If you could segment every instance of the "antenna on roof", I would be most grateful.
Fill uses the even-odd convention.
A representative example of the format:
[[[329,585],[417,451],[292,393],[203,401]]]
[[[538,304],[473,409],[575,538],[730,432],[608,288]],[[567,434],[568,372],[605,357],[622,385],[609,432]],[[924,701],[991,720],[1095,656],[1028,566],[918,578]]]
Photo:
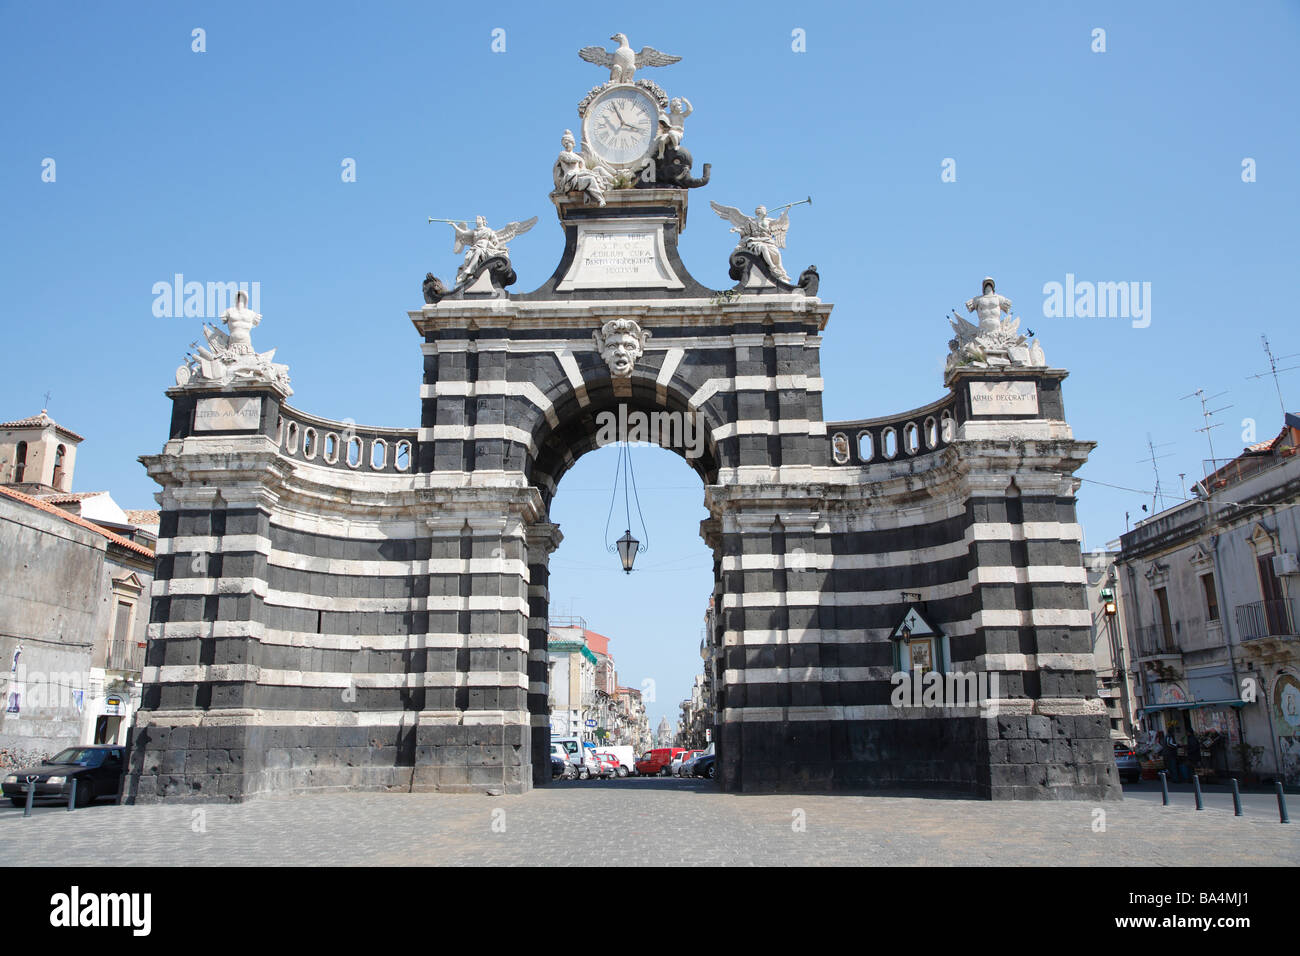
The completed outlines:
[[[44,406],[42,410],[44,412],[48,411],[50,396],[51,398],[51,392],[47,390],[44,394]]]
[[[1171,456],[1167,453],[1157,455],[1157,449],[1163,449],[1173,445],[1173,441],[1157,444],[1153,443],[1151,434],[1147,433],[1147,441],[1149,456],[1136,462],[1141,463],[1149,461],[1153,469],[1155,481],[1152,503],[1152,514],[1157,511],[1157,501],[1163,502],[1165,497],[1162,491],[1157,461]],[[1164,508],[1162,503],[1160,507]]]
[[[1203,388],[1198,388],[1187,396],[1183,396],[1181,400],[1195,397],[1199,398],[1205,425],[1196,431],[1205,433],[1210,453],[1209,468],[1205,475],[1207,479],[1210,473],[1217,469],[1212,441],[1211,430],[1216,427],[1220,427],[1221,423],[1211,423],[1212,416],[1234,406],[1230,404],[1214,409],[1207,408],[1210,402],[1227,394],[1227,390],[1212,396],[1206,396]],[[1205,493],[1209,494],[1210,490],[1207,486]]]
[[[1300,364],[1278,369],[1279,363],[1295,358],[1300,357],[1300,353],[1294,353],[1276,358],[1272,353],[1269,342],[1265,335],[1261,335],[1262,345],[1270,365],[1270,371],[1246,377],[1248,381],[1271,376],[1274,382],[1283,416],[1285,418],[1287,412],[1281,390],[1278,376],[1282,373],[1300,368]]]

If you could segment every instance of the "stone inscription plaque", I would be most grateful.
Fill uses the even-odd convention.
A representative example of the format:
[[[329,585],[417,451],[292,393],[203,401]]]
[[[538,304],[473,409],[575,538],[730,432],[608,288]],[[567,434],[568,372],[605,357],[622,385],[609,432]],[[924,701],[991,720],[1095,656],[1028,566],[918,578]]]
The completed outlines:
[[[974,381],[969,383],[972,415],[1020,415],[1037,414],[1039,410],[1036,382],[1031,381],[1014,381],[988,382]]]
[[[196,405],[194,427],[196,432],[203,431],[224,431],[257,429],[260,422],[262,403],[261,397],[253,396],[243,397],[223,397],[199,399]]]
[[[578,227],[577,247],[573,263],[556,288],[560,291],[599,288],[684,288],[667,259],[661,225],[657,224],[643,227],[602,223],[598,224],[583,224]]]

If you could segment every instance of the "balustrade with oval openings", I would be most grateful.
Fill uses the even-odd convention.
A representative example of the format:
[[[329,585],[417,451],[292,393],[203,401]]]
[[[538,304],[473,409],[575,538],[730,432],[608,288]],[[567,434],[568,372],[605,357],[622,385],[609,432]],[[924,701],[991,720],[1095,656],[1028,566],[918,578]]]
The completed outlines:
[[[938,444],[938,426],[934,417],[930,416],[925,419],[924,424],[924,432],[926,447],[929,451],[936,448]]]
[[[880,441],[882,453],[885,458],[892,461],[897,455],[898,451],[898,438],[896,429],[892,426],[882,429]]]
[[[908,422],[903,429],[903,441],[904,449],[908,455],[916,455],[920,450],[920,435],[918,427],[914,422]]]

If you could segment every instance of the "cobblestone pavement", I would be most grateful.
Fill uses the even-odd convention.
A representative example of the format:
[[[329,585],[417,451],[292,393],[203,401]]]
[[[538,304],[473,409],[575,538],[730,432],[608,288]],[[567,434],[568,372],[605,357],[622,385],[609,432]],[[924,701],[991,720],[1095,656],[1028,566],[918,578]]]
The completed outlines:
[[[138,865],[327,864],[390,865],[898,865],[1295,865],[1300,862],[1300,824],[1282,825],[1260,812],[1241,819],[1218,807],[1196,812],[1189,804],[1166,808],[1143,798],[1114,802],[1003,803],[922,797],[847,795],[736,795],[719,793],[711,782],[662,779],[567,782],[519,796],[343,793],[276,798],[231,805],[96,806],[70,813],[61,807],[38,806],[27,820],[20,809],[0,808],[0,861],[8,865],[101,865],[106,859]],[[1094,830],[1099,809],[1105,812],[1105,831]]]

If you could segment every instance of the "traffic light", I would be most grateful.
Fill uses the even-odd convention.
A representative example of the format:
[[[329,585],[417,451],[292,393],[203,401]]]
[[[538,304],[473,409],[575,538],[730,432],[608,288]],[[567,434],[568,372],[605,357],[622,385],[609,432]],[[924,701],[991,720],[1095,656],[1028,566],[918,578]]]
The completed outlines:
[[[1100,593],[1104,613],[1108,616],[1114,616],[1117,612],[1117,604],[1115,598],[1113,589],[1107,588],[1103,588]]]

